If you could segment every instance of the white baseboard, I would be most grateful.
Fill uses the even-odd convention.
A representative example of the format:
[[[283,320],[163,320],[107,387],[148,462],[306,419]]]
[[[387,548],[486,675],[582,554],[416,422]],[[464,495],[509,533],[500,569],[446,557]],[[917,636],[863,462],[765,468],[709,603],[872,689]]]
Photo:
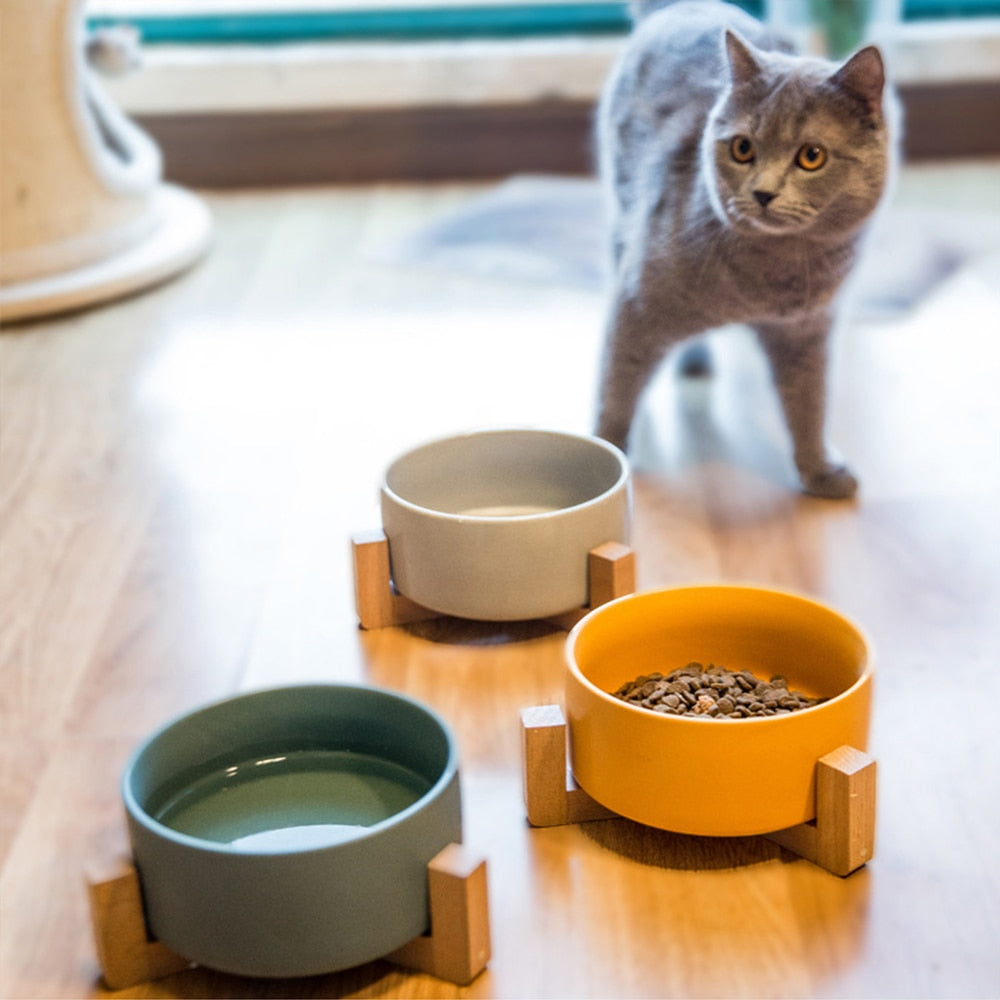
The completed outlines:
[[[545,100],[593,101],[623,41],[620,37],[562,37],[537,39],[268,45],[264,46],[147,46],[141,68],[127,77],[106,79],[105,87],[124,112],[140,115],[369,109],[521,104]],[[969,83],[1000,79],[1000,18],[941,22],[918,22],[901,26],[890,53],[890,69],[897,84]]]

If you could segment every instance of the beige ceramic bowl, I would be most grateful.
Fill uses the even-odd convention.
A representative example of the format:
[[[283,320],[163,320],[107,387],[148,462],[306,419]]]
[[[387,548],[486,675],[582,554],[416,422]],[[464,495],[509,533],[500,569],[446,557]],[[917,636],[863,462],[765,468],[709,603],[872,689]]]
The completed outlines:
[[[603,605],[584,618],[568,636],[566,697],[573,773],[582,788],[602,805],[632,820],[680,833],[731,836],[768,833],[815,819],[815,771],[818,758],[846,744],[865,751],[868,737],[872,673],[868,643],[856,626],[821,602],[768,588],[711,584],[634,594]],[[790,714],[760,718],[720,719],[665,715],[626,703],[611,694],[624,683],[655,671],[666,674],[693,661],[750,671],[765,681],[775,674],[785,675],[791,688],[827,701]]]
[[[622,451],[597,438],[535,429],[494,429],[452,437],[428,443],[397,458],[387,470],[381,492],[382,527],[388,539],[393,583],[404,596],[436,612],[471,619],[505,621],[546,617],[588,604],[588,551],[608,541],[627,543],[631,516],[630,476],[627,461]]]

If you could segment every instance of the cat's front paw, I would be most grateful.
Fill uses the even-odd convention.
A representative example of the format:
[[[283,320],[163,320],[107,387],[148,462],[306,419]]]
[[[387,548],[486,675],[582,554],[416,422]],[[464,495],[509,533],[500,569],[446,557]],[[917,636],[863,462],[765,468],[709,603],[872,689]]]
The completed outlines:
[[[801,481],[804,492],[816,496],[828,499],[849,499],[854,497],[858,488],[858,481],[854,475],[847,466],[830,464],[817,471],[807,472],[803,470],[801,474]]]

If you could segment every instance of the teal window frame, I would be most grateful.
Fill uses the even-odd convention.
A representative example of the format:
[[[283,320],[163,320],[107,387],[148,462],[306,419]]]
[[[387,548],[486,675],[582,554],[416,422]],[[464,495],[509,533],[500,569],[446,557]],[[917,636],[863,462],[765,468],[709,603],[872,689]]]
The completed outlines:
[[[251,43],[305,41],[321,39],[366,40],[414,40],[558,35],[567,33],[590,34],[618,33],[627,29],[628,19],[625,3],[613,2],[555,4],[527,3],[488,5],[447,4],[407,7],[372,3],[372,8],[251,11],[241,14],[204,13],[176,15],[138,15],[129,20],[140,29],[146,42],[214,43],[219,42]],[[115,22],[115,17],[90,17],[95,26]]]
[[[489,5],[443,4],[417,7],[387,6],[348,9],[248,11],[242,14],[211,12],[179,15],[139,14],[127,20],[139,29],[146,43],[199,44],[274,44],[328,40],[426,40],[437,39],[537,37],[564,35],[589,35],[626,33],[629,23],[626,1],[613,2],[525,3]],[[903,16],[906,21],[995,16],[1000,15],[1000,0],[903,0]],[[92,28],[121,22],[122,18],[97,14],[87,19]],[[761,17],[765,0],[738,0],[739,5]]]

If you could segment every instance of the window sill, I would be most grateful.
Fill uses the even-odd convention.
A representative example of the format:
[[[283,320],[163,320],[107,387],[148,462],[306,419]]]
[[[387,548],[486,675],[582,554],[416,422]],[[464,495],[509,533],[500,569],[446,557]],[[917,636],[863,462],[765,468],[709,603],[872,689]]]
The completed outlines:
[[[401,108],[483,104],[503,105],[544,100],[593,100],[623,41],[620,37],[528,39],[433,42],[294,44],[270,46],[149,46],[140,71],[109,82],[107,87],[122,109],[135,115]],[[946,22],[918,22],[901,26],[893,55],[893,75],[899,86],[1000,81],[1000,18]]]
[[[148,46],[140,71],[104,84],[121,108],[143,124],[164,148],[169,173],[185,183],[234,184],[403,177],[500,175],[519,169],[582,172],[590,169],[590,119],[599,88],[624,40],[619,37],[563,37],[539,39],[210,47]],[[996,115],[1000,91],[1000,19],[902,25],[892,53],[893,74],[907,107],[907,153],[913,158],[1000,152]],[[340,140],[357,149],[367,142],[383,150],[363,149],[352,167],[342,142],[336,158],[323,148]],[[288,169],[279,166],[281,143],[293,143]],[[433,149],[419,151],[420,144],[442,146],[444,161],[432,165]],[[479,152],[470,160],[469,136],[474,136]],[[518,143],[534,151],[519,160]],[[562,142],[563,150],[545,150],[548,143]],[[193,142],[209,145],[205,150],[183,147]]]

